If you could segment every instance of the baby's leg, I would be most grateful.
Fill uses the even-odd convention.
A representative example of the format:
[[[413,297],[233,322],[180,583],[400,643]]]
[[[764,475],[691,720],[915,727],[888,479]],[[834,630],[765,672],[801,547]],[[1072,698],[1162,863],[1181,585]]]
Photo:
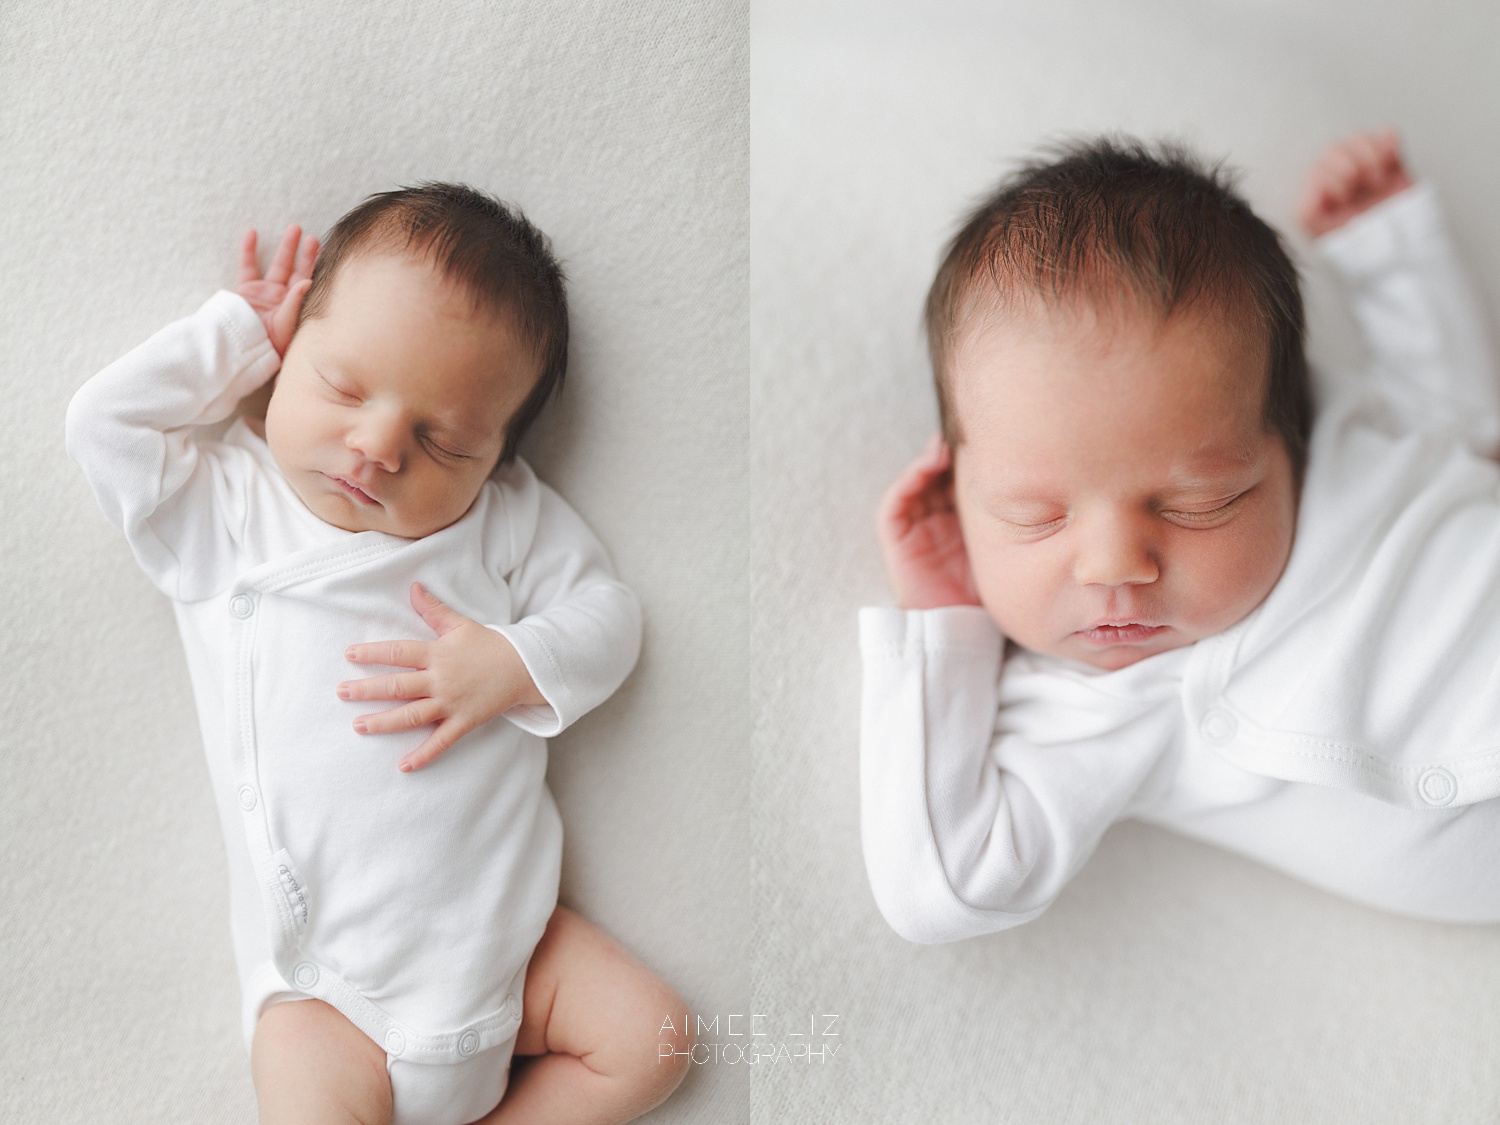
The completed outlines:
[[[523,1021],[519,1029],[509,1086],[502,1103],[478,1125],[551,1125],[600,1125],[630,1121],[661,1102],[677,1087],[686,1072],[691,1041],[686,1031],[659,1032],[668,1015],[681,1026],[686,1007],[673,989],[615,945],[602,931],[569,909],[557,907],[531,959],[526,976]],[[660,1044],[671,1044],[675,1053],[665,1057]]]
[[[261,1125],[318,1125],[322,1123],[388,1125],[392,1118],[392,1098],[384,1051],[337,1010],[320,1000],[308,999],[271,1004],[260,1015],[252,1041],[251,1063]]]

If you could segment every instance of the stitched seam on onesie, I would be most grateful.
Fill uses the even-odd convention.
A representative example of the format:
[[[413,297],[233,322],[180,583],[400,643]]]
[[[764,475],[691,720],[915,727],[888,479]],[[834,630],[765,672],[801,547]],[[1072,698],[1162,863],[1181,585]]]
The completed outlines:
[[[251,346],[240,331],[233,317],[227,309],[215,309],[215,315],[224,327],[227,333],[233,340],[237,351],[243,354],[251,351]],[[241,365],[237,374],[248,368],[250,364],[246,363]]]
[[[1332,740],[1275,732],[1267,732],[1258,736],[1272,742],[1283,741],[1298,742],[1343,752],[1339,754],[1322,754],[1285,746],[1284,752],[1315,760],[1339,762],[1384,777],[1395,780],[1418,775],[1435,766],[1460,769],[1467,774],[1474,773],[1482,774],[1500,772],[1500,763],[1485,766],[1478,764],[1486,761],[1495,762],[1497,757],[1494,751],[1461,759],[1435,759],[1418,764],[1402,765],[1381,761],[1368,761],[1369,753],[1351,745]],[[1471,768],[1465,763],[1476,763]]]
[[[330,557],[317,559],[285,572],[279,573],[272,579],[263,583],[256,583],[264,592],[277,592],[301,581],[322,576],[346,565],[362,561],[400,548],[389,544],[382,543],[363,547]]]
[[[536,644],[537,648],[548,664],[548,672],[554,681],[561,683],[565,680],[561,666],[544,637],[536,631],[518,622],[512,627],[524,629],[527,634]],[[560,712],[557,717],[561,720],[562,716]]]

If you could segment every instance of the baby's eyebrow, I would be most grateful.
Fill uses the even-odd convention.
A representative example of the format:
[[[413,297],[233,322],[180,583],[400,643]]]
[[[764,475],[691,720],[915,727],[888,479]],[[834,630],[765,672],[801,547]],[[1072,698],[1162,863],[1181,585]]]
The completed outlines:
[[[1172,493],[1188,492],[1223,493],[1238,491],[1247,486],[1250,474],[1243,472],[1210,477],[1186,477],[1173,480],[1165,491]]]
[[[1212,465],[1205,464],[1172,476],[1168,483],[1170,492],[1193,492],[1236,491],[1250,486],[1260,478],[1263,466],[1263,459],[1258,457],[1250,460],[1215,459]]]

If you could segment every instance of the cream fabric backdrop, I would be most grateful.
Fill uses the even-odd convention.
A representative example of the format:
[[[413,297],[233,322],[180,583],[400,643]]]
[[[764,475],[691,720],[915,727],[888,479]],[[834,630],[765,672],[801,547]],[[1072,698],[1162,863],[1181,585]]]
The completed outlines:
[[[367,193],[422,179],[461,179],[516,201],[552,238],[571,276],[576,344],[568,389],[524,451],[595,527],[644,603],[648,627],[642,663],[620,694],[553,744],[552,779],[568,831],[562,897],[611,932],[705,1012],[744,1010],[748,885],[716,874],[742,864],[747,603],[742,542],[747,250],[747,8],[740,2],[681,6],[596,0],[450,3],[135,0],[117,3],[0,3],[0,348],[7,452],[0,482],[7,661],[0,740],[0,967],[0,1117],[7,1121],[253,1122],[248,1063],[240,1043],[220,844],[184,664],[168,605],[145,581],[61,448],[64,405],[87,376],[230,282],[240,233],[253,224],[271,241],[290,220],[319,232]],[[699,1066],[653,1122],[743,1121],[744,1068]]]
[[[752,337],[754,344],[757,768],[753,822],[758,868],[752,966],[757,1011],[842,1015],[833,1062],[756,1068],[751,1084],[755,1122],[1154,1122],[1486,1122],[1500,1119],[1500,927],[1464,929],[1392,918],[1337,900],[1226,854],[1139,825],[1118,828],[1048,916],[1015,931],[938,948],[908,945],[884,927],[866,885],[858,845],[856,607],[890,602],[871,530],[881,488],[922,446],[936,423],[917,317],[940,248],[962,210],[1018,158],[1059,133],[1115,129],[1180,136],[1246,170],[1245,189],[1266,216],[1286,230],[1304,168],[1327,142],[1352,129],[1393,123],[1404,131],[1415,168],[1435,180],[1492,311],[1500,304],[1500,221],[1491,202],[1500,179],[1500,85],[1494,77],[1500,15],[1479,1],[1418,5],[1388,0],[1055,0],[1049,3],[756,0],[752,41]],[[1315,353],[1328,365],[1356,354],[1340,299],[1312,272]]]

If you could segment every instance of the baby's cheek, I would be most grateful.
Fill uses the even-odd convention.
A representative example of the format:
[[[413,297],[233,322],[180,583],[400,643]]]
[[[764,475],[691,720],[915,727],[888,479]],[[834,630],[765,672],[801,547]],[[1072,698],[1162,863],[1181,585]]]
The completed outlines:
[[[1274,567],[1273,556],[1265,540],[1252,533],[1221,537],[1206,546],[1193,561],[1190,618],[1204,636],[1223,631],[1238,623],[1257,606],[1274,583],[1279,567]]]
[[[980,598],[993,620],[1007,635],[1021,643],[1034,639],[1054,596],[1045,581],[1045,552],[1037,550],[1040,544],[1004,545],[991,542],[971,546],[971,566]]]

